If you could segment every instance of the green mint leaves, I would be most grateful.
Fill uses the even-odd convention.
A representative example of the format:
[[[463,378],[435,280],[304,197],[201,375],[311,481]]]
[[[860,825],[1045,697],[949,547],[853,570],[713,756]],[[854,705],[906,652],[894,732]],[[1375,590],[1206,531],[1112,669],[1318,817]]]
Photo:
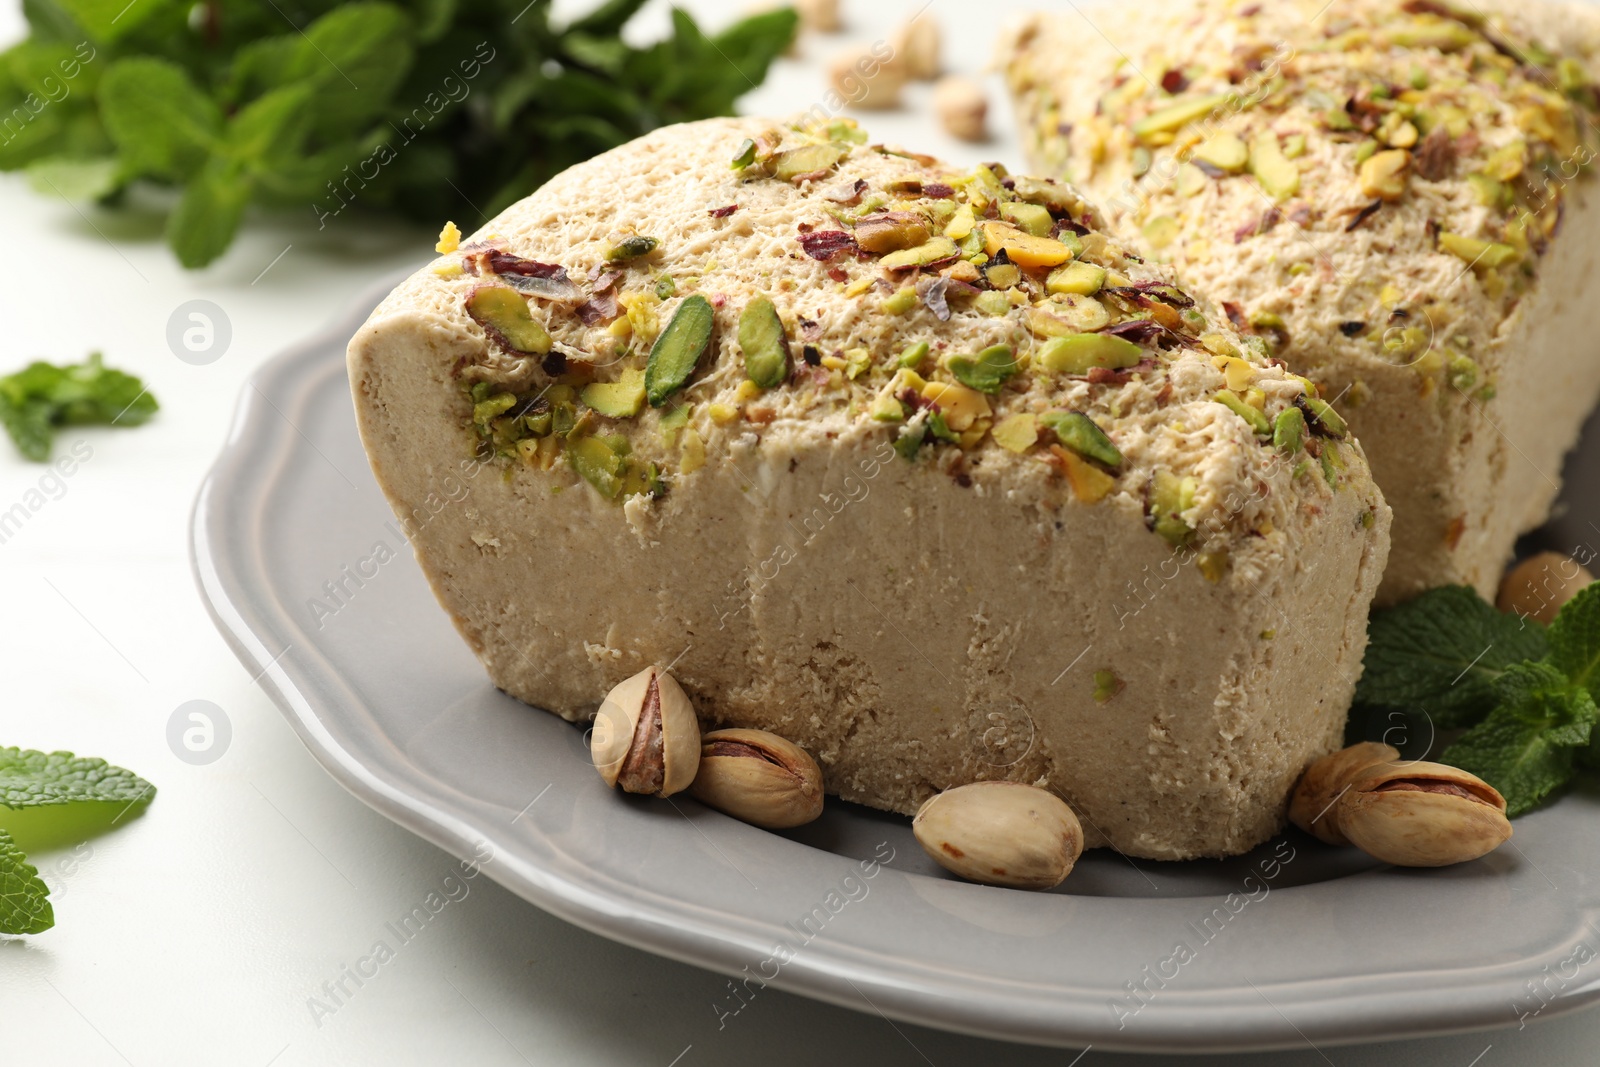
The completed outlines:
[[[1357,704],[1409,710],[1425,709],[1439,728],[1467,725],[1479,720],[1497,703],[1493,685],[1508,666],[1546,656],[1547,644],[1542,624],[1501,613],[1466,586],[1437,588],[1394,608],[1374,612],[1369,621],[1369,643],[1355,697]]]
[[[1510,816],[1523,814],[1569,783],[1583,764],[1600,765],[1600,735],[1592,729],[1600,718],[1600,582],[1586,588],[1562,608],[1548,629],[1533,620],[1498,612],[1465,586],[1433,589],[1402,605],[1372,614],[1365,670],[1356,692],[1356,705],[1425,713],[1438,729],[1469,727],[1437,757],[1440,761],[1477,774],[1505,795]]]
[[[0,378],[0,422],[25,458],[38,462],[48,462],[55,431],[61,426],[93,424],[135,426],[147,421],[160,407],[138,377],[104,366],[99,353],[95,353],[83,364],[60,366],[38,361],[14,373]]]
[[[34,867],[26,862],[25,856],[4,830],[0,830],[0,934],[37,934],[54,926],[53,908],[48,898],[49,890]]]
[[[131,772],[96,758],[78,757],[69,752],[48,753],[14,748],[0,748],[0,805],[13,809],[45,805],[66,805],[76,803],[96,803],[126,806],[153,796],[154,786]]]
[[[112,827],[154,797],[155,788],[139,776],[99,759],[78,757],[68,752],[47,753],[16,748],[0,748],[0,934],[36,934],[55,924],[47,887],[26,859],[17,839],[31,840],[46,846],[77,840]]]
[[[796,33],[797,17],[789,8],[753,15],[709,36],[684,11],[673,9],[669,37],[640,47],[622,37],[644,0],[603,0],[566,24],[555,21],[550,0],[466,3],[449,0],[371,0],[311,5],[199,5],[160,0],[29,0],[30,38],[0,53],[0,114],[20,116],[0,139],[0,169],[27,169],[36,187],[48,194],[115,205],[126,187],[140,181],[178,188],[180,196],[167,224],[167,239],[184,266],[201,267],[224,253],[251,207],[313,213],[323,229],[348,210],[391,212],[436,226],[442,218],[486,219],[565,168],[665,124],[733,113],[734,100],[760,83]]]

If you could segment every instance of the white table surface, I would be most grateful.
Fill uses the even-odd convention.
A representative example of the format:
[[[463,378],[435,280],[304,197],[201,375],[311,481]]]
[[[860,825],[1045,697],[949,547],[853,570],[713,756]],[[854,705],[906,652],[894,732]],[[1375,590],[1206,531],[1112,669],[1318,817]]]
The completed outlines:
[[[0,512],[42,487],[47,501],[0,548],[1,744],[99,755],[151,778],[160,794],[143,816],[82,846],[33,855],[53,889],[58,927],[35,938],[0,938],[0,1062],[24,1067],[481,1063],[700,1067],[715,1064],[1173,1064],[1182,1059],[1026,1048],[951,1035],[766,990],[718,1029],[726,979],[615,944],[550,917],[482,877],[363,986],[325,990],[454,868],[451,858],[368,809],[328,779],[224,645],[204,612],[190,576],[186,536],[194,491],[225,437],[245,377],[285,346],[317,330],[378,277],[428,255],[432,236],[346,213],[319,232],[312,211],[253,222],[223,261],[199,273],[180,270],[161,242],[158,214],[81,209],[37,196],[13,174],[0,177],[0,317],[7,334],[0,372],[34,358],[76,361],[92,350],[145,377],[163,408],[144,429],[67,431],[57,454],[82,440],[93,456],[59,486],[0,443]],[[1588,1012],[1514,1029],[1370,1047],[1325,1047],[1226,1059],[1236,1063],[1425,1065],[1594,1064],[1600,1057],[1600,1013]],[[844,36],[807,38],[802,61],[785,63],[743,108],[781,114],[809,107],[825,88],[816,64],[849,41],[873,42],[911,9],[907,4],[855,4]],[[977,148],[946,139],[926,113],[927,86],[913,89],[911,110],[870,118],[873,133],[963,160],[1016,159],[1007,110],[993,81],[997,139]],[[197,297],[222,307],[233,331],[227,353],[205,367],[179,361],[166,342],[169,315]],[[217,704],[233,728],[226,753],[205,767],[182,762],[166,743],[168,718],[191,699]],[[987,30],[950,37],[958,19],[973,22],[974,7],[936,0],[953,66],[977,73],[986,60]],[[744,3],[706,0],[688,5],[715,25]],[[0,6],[0,42],[22,35],[18,3]]]

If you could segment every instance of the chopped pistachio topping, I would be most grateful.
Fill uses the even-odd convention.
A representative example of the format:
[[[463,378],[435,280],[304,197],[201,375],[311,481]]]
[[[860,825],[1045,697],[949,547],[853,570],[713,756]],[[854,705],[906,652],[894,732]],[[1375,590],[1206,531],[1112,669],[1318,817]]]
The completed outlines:
[[[1278,414],[1274,421],[1272,430],[1273,444],[1279,451],[1291,456],[1302,449],[1306,426],[1304,417],[1298,408],[1288,408]]]
[[[1150,139],[1159,134],[1169,134],[1225,105],[1231,94],[1220,93],[1177,102],[1152,113],[1134,124],[1132,131],[1135,137],[1142,139]]]
[[[1082,333],[1054,338],[1041,347],[1036,360],[1045,371],[1060,374],[1083,375],[1095,368],[1110,368],[1117,369],[1135,366],[1144,358],[1144,351],[1139,345],[1117,336],[1094,333]]]
[[[629,235],[621,239],[606,252],[606,259],[613,262],[631,260],[649,255],[657,248],[659,241],[653,237],[638,235]]]
[[[623,370],[620,380],[613,382],[594,382],[584,387],[580,393],[580,399],[588,407],[605,416],[613,418],[630,418],[638,414],[645,402],[644,373],[635,367]]]
[[[544,325],[532,318],[527,299],[515,290],[504,286],[480,286],[471,293],[466,302],[467,311],[491,336],[505,347],[514,351],[543,356],[551,350],[553,341]]]
[[[1232,390],[1225,389],[1218,392],[1213,398],[1245,421],[1257,435],[1270,436],[1274,429],[1264,412],[1250,405]]]
[[[1000,344],[985,349],[975,356],[956,355],[947,359],[947,368],[957,380],[968,387],[991,395],[998,394],[1004,382],[1015,374],[1018,368],[1010,345]]]
[[[1080,455],[1095,460],[1112,468],[1120,467],[1124,457],[1094,420],[1082,412],[1069,412],[1051,411],[1040,416],[1040,421],[1053,432],[1063,445]]]
[[[709,342],[715,315],[710,302],[703,296],[695,294],[684,299],[650,350],[645,373],[645,385],[649,404],[660,408],[667,398],[687,383]]]
[[[736,337],[744,356],[748,379],[764,389],[776,388],[788,377],[790,362],[789,347],[783,324],[770,298],[763,294],[753,297],[741,314]]]

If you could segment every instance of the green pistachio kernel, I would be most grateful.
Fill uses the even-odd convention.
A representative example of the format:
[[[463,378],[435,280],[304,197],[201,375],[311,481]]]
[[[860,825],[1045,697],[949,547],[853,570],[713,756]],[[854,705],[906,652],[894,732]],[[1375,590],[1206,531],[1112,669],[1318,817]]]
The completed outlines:
[[[623,370],[620,380],[613,382],[597,382],[586,385],[580,392],[580,398],[585,405],[602,415],[613,418],[630,418],[637,415],[645,403],[644,373],[636,369]]]
[[[1512,188],[1505,183],[1485,174],[1474,173],[1467,176],[1467,180],[1479,204],[1486,207],[1498,208],[1503,210],[1511,206],[1513,198]]]
[[[1311,396],[1303,396],[1298,399],[1298,403],[1324,433],[1336,437],[1344,437],[1348,432],[1347,424],[1326,401]]]
[[[994,317],[1006,316],[1012,309],[1012,305],[1006,293],[992,290],[987,290],[978,294],[974,301],[974,306],[984,314]]]
[[[1439,247],[1465,261],[1474,268],[1495,269],[1510,263],[1518,254],[1515,248],[1506,244],[1487,241],[1442,231],[1438,236]]]
[[[905,417],[905,407],[898,399],[886,392],[878,395],[874,400],[869,410],[870,417],[876,421],[891,422],[902,422]]]
[[[1041,347],[1036,358],[1039,366],[1050,373],[1076,375],[1084,375],[1094,368],[1123,369],[1137,365],[1144,357],[1144,350],[1131,341],[1112,335],[1093,333],[1083,333],[1053,338]]]
[[[1249,148],[1236,134],[1224,131],[1213,135],[1194,149],[1193,157],[1227,173],[1238,173],[1244,170],[1249,158]]]
[[[950,428],[942,412],[930,412],[927,419],[927,429],[936,439],[951,443],[959,443],[960,435]]]
[[[954,241],[947,237],[937,236],[916,247],[895,251],[881,257],[878,265],[889,270],[903,270],[926,266],[946,260],[955,258],[960,254],[960,250]]]
[[[1002,218],[1013,223],[1020,229],[1035,236],[1044,237],[1049,235],[1054,226],[1054,220],[1046,207],[1034,204],[1013,201],[1000,204],[1000,214]]]
[[[548,436],[553,426],[553,414],[550,409],[546,408],[524,416],[523,421],[528,432],[531,436],[538,437]]]
[[[1125,688],[1125,684],[1112,670],[1096,670],[1093,675],[1094,688],[1091,695],[1096,702],[1102,704],[1107,703]]]
[[[1248,404],[1231,390],[1224,389],[1214,395],[1212,399],[1222,404],[1246,421],[1257,435],[1267,436],[1273,434],[1273,427],[1263,412]]]
[[[626,458],[614,449],[603,439],[593,436],[581,436],[568,439],[564,452],[570,466],[580,476],[608,499],[616,499],[623,489],[623,478],[626,468]]]
[[[1454,355],[1449,360],[1447,372],[1449,384],[1459,391],[1465,392],[1471,390],[1479,381],[1481,369],[1476,361],[1465,355]]]
[[[1123,456],[1102,429],[1087,415],[1080,412],[1048,411],[1039,416],[1039,421],[1055,433],[1061,444],[1082,456],[1094,460],[1112,468],[1118,468],[1123,463]]]
[[[731,163],[732,170],[741,170],[752,164],[756,157],[756,143],[751,139],[745,138],[738,146]]]
[[[1562,91],[1569,94],[1580,92],[1588,85],[1588,77],[1581,63],[1570,57],[1564,57],[1558,62],[1556,70],[1558,83]]]
[[[1001,254],[984,265],[981,269],[984,278],[990,287],[997,290],[1006,290],[1018,285],[1022,280],[1022,271],[1005,257],[1002,250]]]
[[[1052,271],[1047,279],[1046,288],[1050,294],[1069,294],[1089,296],[1099,292],[1103,288],[1107,272],[1105,268],[1074,260]]]
[[[646,366],[645,383],[647,398],[652,407],[661,407],[667,398],[687,383],[709,342],[714,321],[714,313],[710,302],[703,295],[695,294],[684,299],[650,350]]]
[[[482,429],[486,429],[489,422],[515,406],[517,399],[514,394],[506,392],[489,395],[486,399],[474,403],[473,409],[473,421]]]
[[[659,242],[656,238],[642,235],[630,235],[623,238],[606,252],[606,259],[612,262],[625,261],[649,255],[658,247]]]
[[[775,160],[774,176],[780,181],[792,181],[801,177],[829,170],[849,154],[849,149],[833,143],[824,143],[802,146],[779,153]]]
[[[745,307],[738,322],[737,339],[744,356],[747,373],[750,380],[763,389],[775,388],[787,378],[790,367],[790,351],[782,322],[770,298],[763,294],[757,294]]]
[[[1141,140],[1148,139],[1157,134],[1170,133],[1226,104],[1231,97],[1224,93],[1183,100],[1161,108],[1135,123],[1132,128],[1133,135]]]
[[[537,355],[545,355],[550,351],[553,341],[543,324],[532,318],[527,299],[515,290],[505,286],[480,286],[471,293],[466,302],[466,309],[471,317],[481,325],[492,338],[510,350]]]
[[[654,292],[657,298],[664,301],[676,294],[676,284],[672,276],[663,274],[659,277],[654,288]]]
[[[1268,131],[1259,135],[1252,141],[1249,152],[1249,169],[1266,193],[1279,201],[1287,200],[1300,190],[1300,171],[1280,147],[1277,136]]]
[[[1298,408],[1290,407],[1280,413],[1273,422],[1272,435],[1273,444],[1277,450],[1291,456],[1302,450],[1306,424],[1302,413]]]
[[[915,370],[927,356],[930,350],[929,341],[919,341],[908,346],[899,356],[896,361],[898,367]]]
[[[1167,470],[1158,470],[1153,477],[1149,493],[1150,521],[1151,529],[1174,547],[1181,547],[1189,541],[1195,530],[1179,515],[1192,507],[1198,484],[1194,477],[1180,477]]]
[[[918,301],[914,287],[903,287],[884,299],[881,306],[886,313],[897,316],[905,314],[917,306]]]
[[[950,357],[946,362],[948,370],[962,384],[983,393],[997,394],[1006,380],[1015,375],[1018,368],[1011,345],[999,344],[984,349],[975,356],[958,355]]]
[[[893,444],[894,449],[898,455],[908,460],[912,460],[923,443],[927,433],[927,421],[919,420],[903,425],[899,431]]]

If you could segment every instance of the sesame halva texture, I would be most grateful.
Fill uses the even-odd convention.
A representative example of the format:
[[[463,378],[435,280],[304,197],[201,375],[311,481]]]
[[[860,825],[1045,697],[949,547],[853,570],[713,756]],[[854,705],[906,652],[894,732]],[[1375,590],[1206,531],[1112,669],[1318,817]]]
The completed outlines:
[[[565,172],[464,240],[446,230],[437,260],[395,289],[351,342],[348,363],[361,433],[380,483],[403,520],[435,592],[499,688],[575,722],[589,718],[607,689],[651,663],[670,664],[707,725],[767,728],[805,747],[824,767],[829,793],[904,814],[941,789],[986,778],[1046,784],[1082,813],[1090,844],[1161,859],[1240,853],[1278,830],[1291,784],[1309,761],[1337,747],[1365,639],[1365,615],[1387,555],[1389,513],[1339,412],[1218,311],[1097,231],[1097,214],[1068,186],[987,166],[966,170],[872,143],[848,121],[797,129],[771,120],[724,119],[666,128]],[[466,482],[458,504],[431,507],[441,483]]]
[[[1600,13],[1590,5],[1379,0],[1237,2],[1222,0],[1152,0],[1146,3],[1029,16],[1004,35],[998,58],[1015,94],[1026,148],[1038,170],[1078,183],[1136,248],[1218,302],[1237,327],[1316,382],[1349,421],[1395,514],[1393,549],[1378,601],[1397,601],[1432,586],[1466,582],[1490,597],[1517,535],[1543,522],[1558,491],[1561,461],[1600,391],[1600,359],[1593,325],[1600,293],[1600,214],[1591,175],[1600,105],[1589,62],[1600,39]]]

